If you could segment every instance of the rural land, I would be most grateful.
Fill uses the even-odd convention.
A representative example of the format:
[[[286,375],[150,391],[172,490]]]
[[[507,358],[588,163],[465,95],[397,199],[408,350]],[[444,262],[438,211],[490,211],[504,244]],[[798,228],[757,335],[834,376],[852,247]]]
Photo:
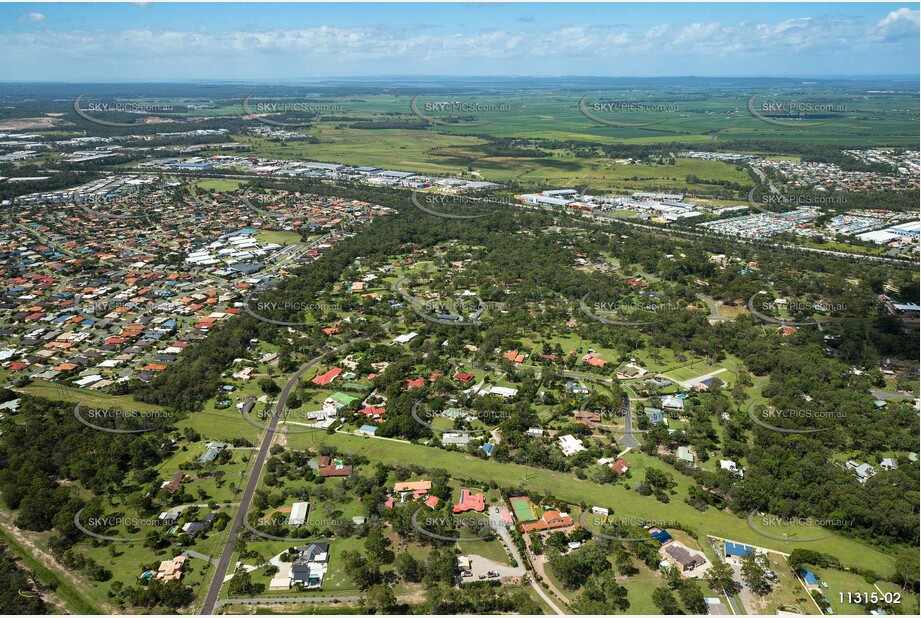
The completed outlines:
[[[382,77],[258,85],[232,81],[63,83],[11,81],[0,92],[0,608],[14,614],[138,614],[919,615],[919,230],[919,93],[917,76],[835,78]]]

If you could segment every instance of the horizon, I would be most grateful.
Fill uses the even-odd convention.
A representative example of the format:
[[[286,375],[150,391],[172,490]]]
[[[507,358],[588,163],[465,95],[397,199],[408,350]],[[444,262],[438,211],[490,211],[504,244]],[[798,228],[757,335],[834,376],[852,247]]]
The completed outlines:
[[[753,80],[801,80],[844,81],[887,80],[915,80],[921,88],[921,77],[910,73],[902,74],[867,74],[849,75],[782,75],[634,75],[526,74],[517,74],[475,75],[463,76],[447,74],[406,74],[341,76],[331,75],[312,77],[293,77],[265,80],[238,78],[198,78],[142,80],[114,80],[108,81],[86,80],[0,80],[2,84],[114,84],[192,84],[209,83],[230,85],[259,83],[283,86],[299,86],[300,82],[307,83],[336,81],[388,81],[430,78],[472,81],[504,79],[509,80],[576,79],[611,80],[659,80],[680,79],[685,80],[706,79]]]

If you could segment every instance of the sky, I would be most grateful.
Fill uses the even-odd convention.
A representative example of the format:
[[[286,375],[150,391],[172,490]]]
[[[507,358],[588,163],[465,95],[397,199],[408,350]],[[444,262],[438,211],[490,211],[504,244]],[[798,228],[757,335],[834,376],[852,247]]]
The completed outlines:
[[[334,77],[433,75],[458,76],[580,76],[855,77],[884,75],[919,76],[919,3],[738,3],[606,3],[414,3],[388,4],[146,3],[96,4],[0,3],[0,81],[124,82],[129,81],[240,80],[269,82]]]

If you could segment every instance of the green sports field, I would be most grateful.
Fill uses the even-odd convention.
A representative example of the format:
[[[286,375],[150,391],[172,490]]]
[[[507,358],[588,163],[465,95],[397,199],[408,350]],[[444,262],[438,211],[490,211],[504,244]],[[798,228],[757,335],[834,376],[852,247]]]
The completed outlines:
[[[511,498],[510,500],[517,522],[528,522],[537,519],[537,517],[528,499],[523,497],[517,497],[515,498]]]

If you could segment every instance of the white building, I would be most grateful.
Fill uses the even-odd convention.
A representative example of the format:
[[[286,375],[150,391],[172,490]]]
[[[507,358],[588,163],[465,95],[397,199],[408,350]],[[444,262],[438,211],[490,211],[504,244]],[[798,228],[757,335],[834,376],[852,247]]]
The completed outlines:
[[[403,344],[407,343],[417,336],[418,333],[414,332],[411,332],[406,334],[399,336],[393,339],[393,343]]]
[[[565,435],[558,438],[563,454],[568,457],[580,452],[586,450],[582,443],[582,440],[578,439],[571,435]]]
[[[518,390],[514,388],[497,386],[498,385],[492,385],[485,394],[494,394],[500,396],[504,398],[509,398],[513,397],[517,394]]]
[[[309,509],[309,502],[295,502],[292,507],[291,513],[289,519],[290,525],[299,526],[306,523]]]

